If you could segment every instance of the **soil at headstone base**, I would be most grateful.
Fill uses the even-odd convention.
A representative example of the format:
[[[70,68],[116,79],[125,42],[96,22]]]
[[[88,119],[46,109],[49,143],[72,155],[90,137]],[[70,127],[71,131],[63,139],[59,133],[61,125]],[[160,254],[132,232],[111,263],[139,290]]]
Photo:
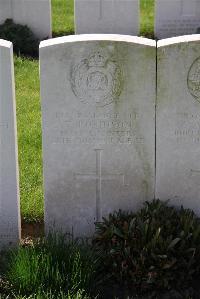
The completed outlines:
[[[31,238],[31,239],[43,237],[44,235],[44,222],[32,223],[30,223],[22,222],[22,239]]]

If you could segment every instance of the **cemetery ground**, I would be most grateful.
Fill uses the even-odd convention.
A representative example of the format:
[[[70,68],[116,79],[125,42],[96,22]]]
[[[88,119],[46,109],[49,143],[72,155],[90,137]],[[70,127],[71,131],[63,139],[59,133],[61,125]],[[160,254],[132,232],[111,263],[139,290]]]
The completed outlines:
[[[0,257],[0,298],[33,299],[47,298],[88,299],[96,298],[143,299],[157,298],[170,299],[176,298],[191,299],[199,298],[198,283],[194,279],[194,273],[200,273],[200,265],[199,260],[200,254],[198,245],[200,241],[200,223],[193,213],[187,210],[178,211],[166,204],[159,201],[148,203],[138,214],[118,212],[98,226],[92,245],[90,240],[74,240],[72,236],[50,235],[45,239],[38,239],[37,236],[43,236],[43,195],[41,133],[41,114],[39,82],[39,60],[15,55],[15,74],[16,90],[18,137],[20,182],[20,193],[23,234],[22,246],[18,250],[6,253]],[[53,26],[53,37],[74,33],[73,16],[73,0],[67,0],[68,8],[65,0],[52,0]],[[141,36],[153,37],[153,0],[142,0],[141,5]],[[136,231],[139,236],[138,241],[133,245],[132,241]],[[157,265],[149,271],[149,263]],[[133,264],[136,272],[132,274]],[[160,248],[160,256],[156,251]]]
[[[154,200],[150,203],[145,203],[141,210],[129,213],[121,211],[113,213],[106,219],[96,225],[96,232],[92,240],[75,240],[69,235],[49,234],[46,239],[24,240],[22,244],[18,249],[7,252],[1,254],[0,265],[0,298],[5,299],[52,299],[56,298],[65,299],[153,299],[199,299],[200,247],[200,219],[196,217],[192,211],[184,209],[176,209],[168,203],[164,203],[158,200]]]

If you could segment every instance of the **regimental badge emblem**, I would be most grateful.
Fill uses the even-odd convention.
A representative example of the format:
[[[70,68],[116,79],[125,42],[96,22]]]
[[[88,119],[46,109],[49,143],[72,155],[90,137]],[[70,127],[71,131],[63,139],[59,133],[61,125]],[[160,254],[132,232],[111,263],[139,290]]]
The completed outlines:
[[[123,88],[123,80],[122,69],[117,61],[102,50],[98,50],[91,53],[87,58],[82,60],[76,65],[72,67],[71,78],[71,83],[72,89],[77,98],[78,98],[84,103],[94,104],[97,106],[102,107],[111,103],[118,100]]]
[[[188,88],[190,93],[196,100],[200,102],[200,57],[196,59],[191,66],[189,71],[188,74]]]

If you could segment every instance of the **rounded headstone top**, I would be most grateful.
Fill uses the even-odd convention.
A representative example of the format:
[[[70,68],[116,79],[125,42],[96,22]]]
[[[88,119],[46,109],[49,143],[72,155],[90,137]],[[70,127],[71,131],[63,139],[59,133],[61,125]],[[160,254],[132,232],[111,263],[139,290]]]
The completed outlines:
[[[12,42],[6,40],[0,39],[0,47],[4,47],[11,48],[12,46]]]
[[[154,47],[156,46],[156,41],[149,39],[141,37],[127,35],[109,34],[83,34],[79,35],[73,35],[61,37],[45,40],[40,43],[40,49],[46,47],[58,45],[66,43],[82,42],[87,41],[114,41],[131,43]]]
[[[191,42],[200,41],[200,34],[194,34],[190,35],[187,35],[175,37],[165,39],[161,40],[160,39],[157,43],[157,47],[159,48],[160,47],[169,46],[175,44],[186,43]]]

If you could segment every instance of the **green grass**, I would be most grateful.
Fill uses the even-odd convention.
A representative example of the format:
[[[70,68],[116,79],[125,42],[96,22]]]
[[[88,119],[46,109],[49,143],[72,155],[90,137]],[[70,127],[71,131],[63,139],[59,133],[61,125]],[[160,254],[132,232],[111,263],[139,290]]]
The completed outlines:
[[[86,295],[83,294],[85,293],[81,290],[80,290],[75,294],[65,294],[65,293],[61,291],[57,294],[55,296],[52,292],[48,292],[40,291],[37,293],[31,295],[27,297],[28,296],[22,296],[18,295],[11,299],[90,299],[90,297]],[[11,297],[7,297],[3,299],[8,299]],[[0,298],[1,299],[1,296]]]
[[[74,5],[73,0],[52,0],[52,20],[53,36],[57,36],[73,34],[74,32]]]
[[[75,294],[79,298],[87,298],[83,295],[89,294],[88,295],[95,291],[97,275],[98,260],[91,246],[84,244],[79,244],[63,235],[49,235],[46,239],[42,239],[34,244],[25,247],[21,247],[8,253],[4,263],[4,278],[10,288],[7,288],[8,294],[12,293],[16,295],[25,296],[32,296],[29,298],[43,298],[41,294],[49,294],[49,298],[66,298],[70,299],[75,298]]]
[[[140,32],[141,36],[144,36],[149,38],[153,38],[154,36],[154,1],[156,0],[141,0],[140,5],[141,12],[140,25]]]
[[[74,1],[72,0],[52,0],[52,18],[53,36],[58,36],[72,34],[74,33]],[[154,35],[154,1],[156,0],[140,0],[140,8],[141,12],[140,25],[140,33],[143,37],[144,36],[152,38]]]
[[[41,137],[41,114],[39,88],[39,67],[38,60],[32,60],[24,58],[15,57],[15,71],[16,89],[17,111],[18,133],[19,160],[20,172],[20,187],[21,209],[22,218],[27,222],[43,220],[43,205],[42,170]],[[70,34],[74,32],[74,9],[73,0],[52,0],[53,34],[55,36],[66,34]],[[151,37],[153,34],[153,18],[154,0],[141,0],[141,35]]]
[[[18,140],[18,145],[20,177],[20,190],[21,210],[24,219],[30,221],[43,219],[43,201],[42,178],[41,137],[41,113],[39,97],[39,75],[38,60],[32,60],[23,58],[15,57],[15,71],[17,114]]]

